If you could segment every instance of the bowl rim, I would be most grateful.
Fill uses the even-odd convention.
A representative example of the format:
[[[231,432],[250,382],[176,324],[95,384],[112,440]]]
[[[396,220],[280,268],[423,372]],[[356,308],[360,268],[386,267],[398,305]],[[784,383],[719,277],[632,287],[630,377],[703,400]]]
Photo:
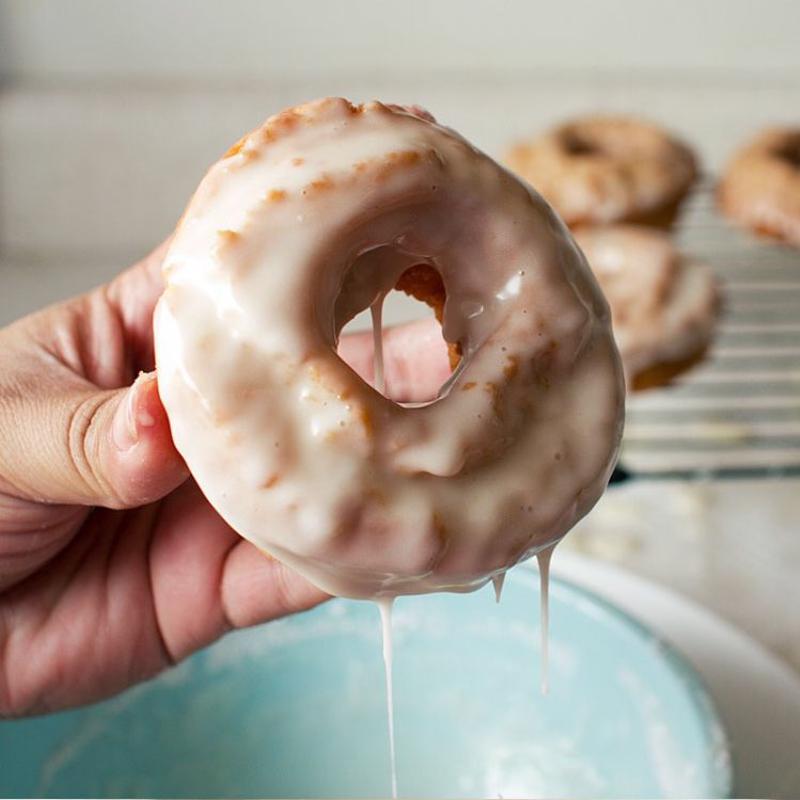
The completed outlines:
[[[593,606],[608,618],[657,651],[685,691],[701,722],[706,739],[725,758],[713,759],[711,763],[711,773],[715,797],[725,800],[734,797],[735,789],[734,755],[732,751],[730,738],[708,684],[689,660],[675,645],[640,619],[594,590],[585,587],[569,579],[556,574],[550,574],[550,588],[579,598]],[[531,573],[538,581],[538,569],[535,556],[518,565],[522,569],[510,571],[509,577],[513,580],[522,573]]]

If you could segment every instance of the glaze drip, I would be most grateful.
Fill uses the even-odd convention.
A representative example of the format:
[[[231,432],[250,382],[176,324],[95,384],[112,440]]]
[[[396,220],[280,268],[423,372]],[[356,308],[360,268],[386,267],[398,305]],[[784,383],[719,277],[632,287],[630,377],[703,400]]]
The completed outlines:
[[[540,584],[540,623],[541,677],[540,682],[542,695],[547,695],[549,691],[549,585],[551,556],[555,547],[554,545],[540,552],[536,556],[539,568]]]
[[[496,603],[500,603],[503,588],[506,575],[506,572],[495,574],[492,578],[493,585]]]
[[[381,597],[376,600],[380,612],[382,631],[382,649],[385,675],[388,736],[390,752],[391,786],[393,800],[398,797],[394,721],[393,674],[393,645],[392,616],[394,597]]]
[[[373,383],[374,388],[381,394],[385,394],[386,388],[384,369],[384,351],[383,342],[382,319],[383,304],[385,299],[385,294],[380,294],[370,306],[373,340],[373,370],[374,372]]]

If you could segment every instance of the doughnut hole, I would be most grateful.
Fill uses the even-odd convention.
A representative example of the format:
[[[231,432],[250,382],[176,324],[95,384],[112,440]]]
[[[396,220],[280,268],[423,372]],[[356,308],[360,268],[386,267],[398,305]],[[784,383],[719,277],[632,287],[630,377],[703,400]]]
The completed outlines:
[[[589,141],[589,139],[575,131],[568,131],[563,134],[562,142],[564,150],[570,155],[575,156],[591,156],[601,154],[602,150],[598,146],[596,141]]]
[[[386,397],[399,405],[433,403],[443,396],[443,388],[459,360],[458,347],[443,340],[441,324],[446,294],[441,276],[435,268],[427,264],[417,264],[407,269],[384,299],[381,317],[381,338],[384,344],[384,386],[377,385],[375,372],[373,320],[370,309],[363,310],[347,323],[341,331],[340,339],[353,335],[359,346],[354,350],[346,343],[339,347],[340,356],[369,383]],[[431,325],[423,324],[427,320]]]
[[[796,169],[800,169],[800,135],[792,137],[775,150],[775,154],[778,158],[787,163],[792,167]]]

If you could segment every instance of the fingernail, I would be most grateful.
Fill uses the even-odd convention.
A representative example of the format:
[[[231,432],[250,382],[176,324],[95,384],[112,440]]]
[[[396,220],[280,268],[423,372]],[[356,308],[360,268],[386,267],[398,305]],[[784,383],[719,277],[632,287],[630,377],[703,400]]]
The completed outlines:
[[[154,426],[156,421],[152,414],[147,407],[148,394],[155,382],[155,373],[141,373],[127,392],[117,409],[112,425],[112,436],[117,447],[122,451],[127,451],[137,444],[143,430]]]

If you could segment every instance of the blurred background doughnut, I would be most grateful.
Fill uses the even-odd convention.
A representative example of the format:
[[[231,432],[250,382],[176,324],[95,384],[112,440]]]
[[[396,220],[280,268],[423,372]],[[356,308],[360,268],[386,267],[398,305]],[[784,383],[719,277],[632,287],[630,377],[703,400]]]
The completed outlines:
[[[720,307],[719,287],[711,268],[684,258],[663,232],[640,226],[619,225],[581,229],[576,234],[576,240],[586,256],[611,306],[614,333],[624,364],[629,387],[638,390],[666,384],[702,359],[711,344]]]
[[[520,142],[509,151],[506,159],[509,166],[541,192],[570,227],[601,223],[624,222],[669,228],[676,219],[680,206],[698,174],[696,157],[688,146],[657,125],[638,119],[621,116],[600,115],[573,119],[527,142]]]
[[[721,210],[732,220],[758,234],[779,240],[795,247],[800,247],[800,127],[783,127],[764,130],[736,153],[724,172],[718,188],[718,200]]]

